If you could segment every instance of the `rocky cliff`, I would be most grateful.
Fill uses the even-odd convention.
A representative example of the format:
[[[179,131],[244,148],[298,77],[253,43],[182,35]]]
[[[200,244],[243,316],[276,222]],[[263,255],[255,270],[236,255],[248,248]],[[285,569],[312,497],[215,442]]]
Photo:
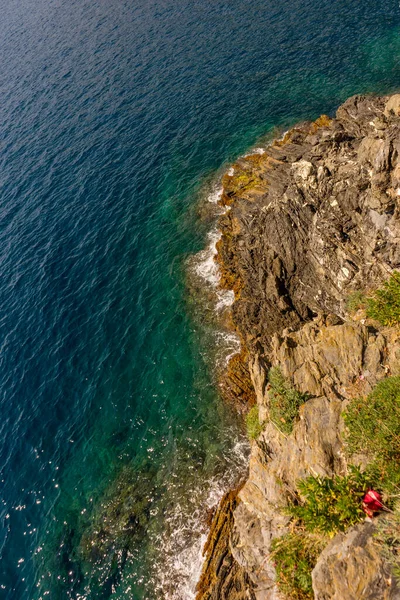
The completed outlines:
[[[333,119],[322,116],[316,122],[297,125],[262,153],[239,159],[223,180],[222,203],[231,208],[219,219],[222,236],[217,248],[222,285],[236,293],[231,317],[241,340],[257,402],[260,429],[252,445],[248,479],[242,488],[219,507],[205,551],[206,558],[197,600],[253,598],[260,600],[314,597],[319,600],[400,599],[400,591],[390,562],[374,536],[380,518],[353,526],[325,541],[312,572],[312,592],[308,595],[286,595],[278,585],[273,543],[294,528],[287,506],[302,501],[297,482],[308,477],[343,477],[349,472],[349,460],[344,443],[343,411],[352,399],[366,397],[380,380],[400,373],[400,334],[397,325],[381,325],[361,308],[349,314],[347,301],[355,291],[373,292],[400,267],[400,94],[389,97],[354,96],[343,104]],[[287,384],[304,398],[292,426],[271,418],[272,394],[268,374],[271,367],[278,369]],[[366,457],[360,456],[354,461],[362,467]],[[240,373],[238,378],[246,381],[247,374]]]

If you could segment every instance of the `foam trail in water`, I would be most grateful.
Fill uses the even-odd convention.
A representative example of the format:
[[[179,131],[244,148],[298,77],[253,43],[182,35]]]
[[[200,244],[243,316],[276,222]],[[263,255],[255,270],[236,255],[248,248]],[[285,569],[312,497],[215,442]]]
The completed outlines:
[[[221,231],[215,227],[208,234],[208,243],[205,249],[197,254],[197,258],[194,269],[198,276],[214,289],[217,298],[215,307],[218,312],[232,305],[234,301],[234,293],[230,290],[224,290],[219,288],[220,278],[220,270],[216,261],[217,251],[217,244],[220,240],[222,236]],[[218,209],[215,216],[224,214],[230,210],[230,207],[222,207],[217,204],[221,198],[223,190],[222,186],[219,185],[214,187],[212,191],[207,198],[210,203],[215,204]],[[233,174],[232,167],[228,172]]]
[[[212,191],[207,198],[208,202],[215,204],[219,204],[218,203],[222,196],[223,189],[222,185],[214,186],[214,187]]]
[[[247,439],[239,439],[221,458],[224,464],[221,474],[207,482],[207,487],[203,482],[199,482],[200,488],[191,490],[185,499],[178,498],[166,520],[166,532],[158,542],[158,546],[162,548],[163,563],[157,574],[158,580],[157,588],[161,597],[167,600],[195,600],[195,588],[200,576],[204,558],[202,552],[207,536],[205,521],[208,511],[217,505],[225,492],[237,484],[237,480],[247,469],[249,446]],[[206,248],[195,255],[190,263],[189,269],[200,281],[200,288],[208,290],[204,296],[206,300],[216,312],[217,317],[212,335],[212,347],[217,349],[215,357],[217,371],[223,369],[234,354],[240,352],[240,340],[237,334],[224,326],[224,311],[234,303],[234,291],[220,289],[221,270],[216,260],[217,254],[217,243],[221,240],[222,234],[216,224],[207,235]],[[215,218],[229,211],[231,207],[224,207],[219,204],[223,191],[222,185],[218,184],[211,190],[206,200],[215,206]],[[234,170],[231,166],[227,175],[233,175]],[[238,437],[238,431],[233,434]]]
[[[222,368],[228,365],[231,358],[236,354],[240,352],[241,348],[241,344],[239,336],[235,332],[227,331],[216,331],[216,344],[219,348],[219,351],[217,355],[217,364],[218,368]]]
[[[209,241],[206,249],[198,253],[197,258],[197,263],[195,267],[196,273],[209,284],[215,288],[218,286],[220,279],[220,274],[218,265],[215,260],[217,253],[216,245],[222,236],[221,231],[214,229],[208,233],[208,239]]]
[[[234,292],[230,290],[224,290],[219,288],[220,278],[220,271],[219,266],[215,259],[217,255],[217,244],[222,236],[221,231],[214,229],[208,233],[208,239],[209,241],[206,249],[198,253],[195,268],[197,275],[207,284],[214,289],[216,297],[216,303],[215,307],[217,311],[221,311],[223,309],[232,305],[234,301]]]

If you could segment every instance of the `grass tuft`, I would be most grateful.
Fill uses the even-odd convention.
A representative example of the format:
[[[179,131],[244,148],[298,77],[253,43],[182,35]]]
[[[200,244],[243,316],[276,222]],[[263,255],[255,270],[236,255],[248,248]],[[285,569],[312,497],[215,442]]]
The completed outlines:
[[[348,455],[361,454],[367,457],[368,463],[367,470],[376,481],[380,488],[389,495],[398,489],[400,482],[400,376],[393,376],[379,382],[371,393],[367,397],[354,399],[349,404],[343,416],[347,429],[345,436]]]
[[[354,313],[360,309],[365,309],[367,302],[367,297],[362,291],[358,290],[351,293],[347,299],[346,306],[348,313]]]
[[[382,288],[376,290],[371,297],[367,299],[366,313],[368,317],[377,320],[383,325],[388,326],[392,326],[400,323],[400,272],[394,272],[390,278],[383,284]]]
[[[256,403],[250,410],[246,416],[246,424],[247,434],[250,440],[254,440],[258,438],[262,431],[262,426],[259,420],[259,413],[258,406]]]
[[[374,537],[374,541],[377,543],[379,550],[383,556],[391,566],[394,577],[400,581],[400,503],[397,503],[395,507],[392,515],[386,514],[377,521],[377,531]]]
[[[352,292],[347,299],[346,305],[348,313],[353,313],[360,309],[365,309],[366,316],[377,321],[384,326],[393,326],[400,323],[400,272],[394,272],[388,280],[381,287],[369,294],[360,290]]]
[[[281,537],[273,540],[271,550],[271,557],[274,562],[277,576],[277,584],[281,592],[288,598],[295,600],[312,600],[314,597],[312,587],[312,582],[311,573],[323,548],[326,544],[326,540],[322,539],[318,536],[312,535],[302,531],[288,533]]]

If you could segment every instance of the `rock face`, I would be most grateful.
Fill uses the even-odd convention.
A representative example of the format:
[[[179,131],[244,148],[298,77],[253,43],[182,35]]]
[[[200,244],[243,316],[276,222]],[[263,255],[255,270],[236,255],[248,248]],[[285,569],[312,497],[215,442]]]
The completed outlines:
[[[279,365],[283,375],[290,379],[299,391],[315,396],[325,396],[330,399],[345,399],[368,394],[375,386],[377,382],[388,374],[397,374],[400,370],[400,362],[395,352],[399,345],[400,335],[397,330],[389,328],[379,331],[373,327],[355,322],[344,322],[330,314],[327,318],[322,316],[304,325],[300,330],[293,332],[286,331],[279,337],[276,333],[272,339],[270,357],[272,364]]]
[[[233,207],[221,220],[222,238],[219,248],[219,259],[223,266],[223,282],[235,290],[236,300],[233,309],[233,318],[248,347],[262,354],[268,354],[271,337],[289,327],[296,329],[320,312],[345,315],[345,298],[353,289],[373,287],[400,265],[400,229],[398,199],[400,195],[400,120],[391,107],[394,99],[361,97],[355,96],[338,109],[336,119],[321,118],[312,124],[304,124],[289,131],[283,141],[273,143],[264,154],[240,159],[233,167],[233,176],[225,175],[223,201]]]
[[[228,366],[222,373],[220,377],[219,384],[220,392],[224,400],[228,403],[234,406],[239,413],[246,412],[249,406],[255,405],[256,400],[254,390],[251,379],[248,366],[248,357],[246,351],[234,355],[229,362]]]
[[[222,237],[217,249],[222,285],[234,291],[233,322],[244,344],[261,421],[266,423],[260,436],[252,445],[248,480],[239,492],[227,520],[224,536],[230,539],[223,551],[214,546],[212,562],[207,558],[203,581],[210,563],[215,576],[207,579],[206,592],[198,594],[198,600],[239,597],[232,592],[217,593],[225,576],[215,566],[229,545],[229,560],[240,575],[241,586],[247,580],[247,593],[258,600],[283,600],[275,585],[275,573],[270,554],[271,540],[286,533],[289,520],[283,509],[296,492],[296,480],[312,474],[328,475],[345,474],[347,467],[342,443],[343,423],[341,415],[349,399],[368,394],[381,378],[400,373],[400,334],[395,328],[382,328],[358,315],[350,319],[346,309],[347,298],[355,290],[374,289],[396,269],[400,268],[400,95],[382,98],[354,96],[339,108],[335,120],[324,116],[313,123],[305,123],[290,130],[282,140],[273,142],[264,153],[239,159],[223,180],[222,202],[232,208],[220,220]],[[313,574],[313,587],[316,600],[361,600],[398,598],[398,591],[390,575],[390,569],[372,541],[372,524],[361,524],[349,532],[337,536],[321,555]],[[270,366],[277,367],[299,392],[308,394],[310,398],[300,409],[299,418],[289,436],[268,420],[270,402],[267,375]]]

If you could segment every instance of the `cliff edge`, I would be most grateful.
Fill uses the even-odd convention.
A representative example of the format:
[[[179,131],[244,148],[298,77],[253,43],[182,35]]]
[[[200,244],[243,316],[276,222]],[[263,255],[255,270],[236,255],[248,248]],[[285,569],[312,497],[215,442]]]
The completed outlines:
[[[400,311],[400,216],[400,94],[389,97],[356,96],[344,102],[333,119],[323,116],[312,123],[303,123],[291,129],[262,153],[240,158],[223,178],[222,204],[231,208],[220,218],[221,239],[217,246],[222,286],[236,293],[231,316],[242,341],[241,378],[250,376],[257,402],[248,419],[252,441],[248,480],[241,489],[225,497],[216,514],[205,550],[205,562],[196,600],[273,600],[277,599],[358,600],[399,598],[400,519],[395,497],[400,495],[400,457],[398,445],[400,426],[400,333],[396,311]],[[369,513],[362,498],[370,488],[379,494],[381,506]]]

